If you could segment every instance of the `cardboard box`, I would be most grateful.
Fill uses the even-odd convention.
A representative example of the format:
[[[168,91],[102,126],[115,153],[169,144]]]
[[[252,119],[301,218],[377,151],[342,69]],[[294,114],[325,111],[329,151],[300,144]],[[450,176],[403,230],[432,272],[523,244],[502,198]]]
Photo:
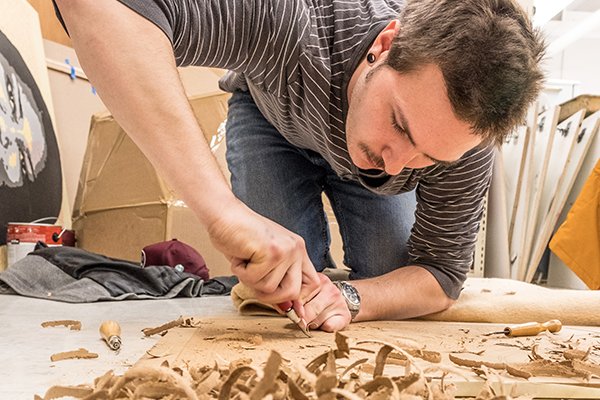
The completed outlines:
[[[230,275],[229,261],[211,245],[208,235],[193,213],[164,182],[147,159],[116,122],[110,114],[104,113],[93,116],[73,213],[73,227],[76,232],[79,247],[94,252],[139,263],[141,249],[146,245],[175,238],[194,247],[204,258],[212,276]],[[200,126],[212,148],[223,171],[228,176],[225,159],[225,148],[224,135],[217,135],[218,127],[225,119],[229,95],[221,92],[192,97],[190,101]]]

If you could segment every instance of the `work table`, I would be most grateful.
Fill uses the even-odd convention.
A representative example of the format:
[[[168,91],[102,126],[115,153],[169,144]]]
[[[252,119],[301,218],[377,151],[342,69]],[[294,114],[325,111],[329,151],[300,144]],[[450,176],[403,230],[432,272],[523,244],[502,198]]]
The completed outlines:
[[[271,350],[279,351],[284,358],[304,364],[313,357],[334,345],[333,335],[317,331],[312,339],[305,338],[296,327],[284,318],[262,317],[241,317],[233,306],[229,297],[209,297],[189,299],[119,301],[82,304],[71,304],[2,294],[0,298],[0,316],[4,328],[0,337],[0,360],[3,369],[0,382],[0,398],[13,400],[32,399],[34,394],[42,396],[51,386],[89,384],[109,370],[119,375],[135,364],[154,365],[167,361],[171,366],[188,364],[190,359],[211,364],[215,360],[225,363],[240,357],[251,357],[258,366]],[[465,358],[480,356],[470,354],[484,349],[486,359],[527,362],[533,344],[540,343],[540,353],[551,348],[558,348],[555,343],[572,343],[579,347],[594,347],[592,357],[597,358],[600,328],[565,327],[556,336],[545,332],[534,338],[506,338],[502,335],[485,336],[484,333],[502,330],[504,325],[496,324],[420,321],[387,321],[353,324],[343,333],[353,340],[380,340],[392,343],[414,341],[442,355],[442,363],[457,368],[448,359],[450,352]],[[586,390],[600,390],[572,385],[573,394],[568,392],[570,385],[553,385],[553,383],[569,383],[563,378],[541,378],[525,379],[506,377],[505,380],[518,384],[525,390],[537,390],[540,385],[546,385],[545,393],[567,393],[561,397],[581,398]],[[118,353],[113,352],[100,338],[98,328],[104,320],[117,320],[121,327],[122,347]],[[193,317],[193,326],[172,329],[165,336],[155,335],[146,338],[141,329],[153,328],[174,320],[180,316]],[[98,354],[98,358],[69,360],[51,362],[51,354],[80,349]],[[472,382],[461,385],[462,394],[476,392],[483,381],[468,369],[463,369]],[[62,326],[42,328],[42,322],[56,320],[78,320],[82,326],[79,331]],[[577,342],[577,338],[584,338],[583,342]]]

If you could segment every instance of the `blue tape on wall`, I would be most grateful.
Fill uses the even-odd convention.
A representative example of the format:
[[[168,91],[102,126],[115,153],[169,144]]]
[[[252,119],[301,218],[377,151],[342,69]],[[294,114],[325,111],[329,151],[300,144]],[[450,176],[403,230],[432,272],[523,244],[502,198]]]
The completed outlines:
[[[46,217],[57,217],[60,211],[62,196],[62,177],[58,146],[48,110],[36,82],[19,52],[0,30],[0,245],[6,244],[6,227],[8,222],[27,222]]]

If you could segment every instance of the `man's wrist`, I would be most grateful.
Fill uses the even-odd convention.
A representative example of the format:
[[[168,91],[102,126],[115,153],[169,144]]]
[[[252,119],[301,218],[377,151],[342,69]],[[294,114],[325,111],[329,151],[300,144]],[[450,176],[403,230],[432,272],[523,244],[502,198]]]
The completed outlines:
[[[355,287],[350,283],[346,281],[333,281],[334,285],[339,289],[347,305],[351,315],[351,320],[354,320],[358,314],[360,310],[361,303],[361,299],[360,295]]]

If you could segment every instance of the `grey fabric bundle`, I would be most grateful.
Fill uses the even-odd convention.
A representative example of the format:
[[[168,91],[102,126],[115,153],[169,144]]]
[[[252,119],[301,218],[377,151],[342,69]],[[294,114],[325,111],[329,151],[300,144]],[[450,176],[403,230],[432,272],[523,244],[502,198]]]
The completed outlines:
[[[136,264],[122,260],[113,259],[79,249],[65,247],[40,248],[15,263],[0,275],[0,294],[17,294],[25,296],[74,303],[79,303],[112,300],[153,299],[164,299],[178,297],[198,297],[206,295],[229,295],[232,286],[238,281],[235,277],[218,277],[205,281],[197,276],[176,270],[168,266],[151,266],[143,268]]]

